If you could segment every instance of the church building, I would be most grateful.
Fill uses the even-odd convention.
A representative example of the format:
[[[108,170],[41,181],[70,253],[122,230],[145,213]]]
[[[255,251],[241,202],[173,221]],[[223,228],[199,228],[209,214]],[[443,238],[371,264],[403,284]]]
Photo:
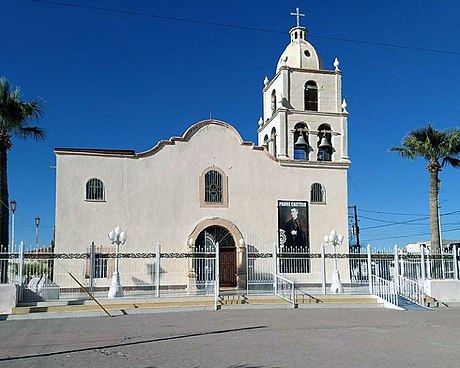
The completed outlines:
[[[158,142],[148,151],[56,148],[57,166],[55,252],[60,253],[85,253],[93,241],[100,252],[115,252],[106,234],[117,226],[121,226],[129,236],[122,252],[152,253],[157,242],[161,243],[161,252],[182,253],[192,252],[210,242],[219,247],[222,260],[230,271],[219,276],[221,285],[243,290],[247,285],[246,255],[248,251],[272,252],[274,244],[281,251],[319,254],[324,235],[334,229],[345,236],[340,253],[348,253],[347,218],[347,171],[349,167],[346,101],[342,99],[342,73],[337,59],[330,61],[330,68],[325,67],[317,51],[307,40],[307,29],[299,24],[297,11],[297,25],[289,31],[290,41],[278,60],[272,79],[265,77],[263,89],[263,116],[256,124],[258,143],[246,142],[230,123],[212,119],[200,121],[191,125],[182,135]],[[151,282],[151,259],[141,266],[141,260],[124,260],[119,267],[123,285],[133,286]],[[185,259],[180,269],[168,270],[167,262],[161,266],[165,282],[178,287],[189,287],[197,276],[193,274],[193,262]],[[308,263],[295,268],[281,267],[279,271],[295,282],[320,283],[320,270]],[[79,278],[87,278],[86,259],[73,261],[70,271]],[[100,286],[110,286],[110,269],[96,275]],[[64,272],[56,265],[54,281],[63,286]],[[342,278],[347,283],[348,269],[343,269]]]

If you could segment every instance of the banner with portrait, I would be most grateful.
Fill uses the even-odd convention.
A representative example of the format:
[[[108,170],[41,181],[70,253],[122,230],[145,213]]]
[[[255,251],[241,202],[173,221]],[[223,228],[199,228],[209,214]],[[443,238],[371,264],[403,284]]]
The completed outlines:
[[[289,273],[302,273],[309,272],[309,262],[308,255],[310,251],[309,240],[308,211],[308,201],[300,201],[278,200],[278,222],[279,244],[278,248],[280,257],[280,272]]]

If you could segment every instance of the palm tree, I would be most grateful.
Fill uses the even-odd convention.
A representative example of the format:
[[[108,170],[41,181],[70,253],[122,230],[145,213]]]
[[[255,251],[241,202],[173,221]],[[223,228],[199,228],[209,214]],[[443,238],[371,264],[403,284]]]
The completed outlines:
[[[17,87],[12,90],[8,81],[4,78],[0,78],[0,252],[7,252],[9,241],[9,204],[8,191],[7,168],[7,153],[12,147],[11,138],[14,136],[23,139],[31,138],[38,140],[45,138],[45,132],[41,128],[34,126],[27,126],[28,122],[33,119],[37,119],[42,115],[43,109],[41,101],[36,99],[26,102],[21,101],[21,90]],[[8,261],[1,261],[0,268],[1,277],[0,282],[3,283],[7,282],[7,273]]]
[[[426,167],[429,173],[430,183],[429,201],[430,217],[430,229],[431,247],[432,253],[439,253],[441,249],[440,238],[439,207],[438,203],[439,187],[439,173],[445,165],[449,165],[455,168],[460,166],[460,130],[445,130],[441,131],[434,129],[430,124],[426,127],[411,131],[402,141],[403,147],[394,147],[389,150],[394,151],[399,153],[401,157],[411,159],[418,157],[424,158],[428,163]]]

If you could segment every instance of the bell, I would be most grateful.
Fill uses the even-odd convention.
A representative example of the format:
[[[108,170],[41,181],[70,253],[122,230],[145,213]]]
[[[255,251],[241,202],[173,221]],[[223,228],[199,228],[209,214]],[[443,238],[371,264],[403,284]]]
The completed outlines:
[[[320,143],[319,148],[330,148],[331,146],[331,145],[328,140],[324,135],[323,138],[322,138]]]
[[[304,138],[303,134],[299,134],[299,136],[296,142],[295,141],[295,146],[307,146],[307,143]]]

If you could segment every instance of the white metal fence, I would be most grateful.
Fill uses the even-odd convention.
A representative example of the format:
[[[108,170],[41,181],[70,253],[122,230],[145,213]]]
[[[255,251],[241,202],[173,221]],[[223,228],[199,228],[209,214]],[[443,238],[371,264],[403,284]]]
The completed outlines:
[[[459,249],[440,255],[430,255],[423,247],[419,253],[407,253],[397,249],[392,252],[367,249],[366,253],[338,254],[320,253],[307,253],[301,250],[280,251],[276,246],[266,246],[246,245],[242,268],[246,271],[244,279],[247,294],[272,294],[282,290],[282,298],[297,292],[318,293],[328,293],[334,271],[337,267],[346,293],[374,293],[378,284],[378,290],[385,290],[386,281],[394,284],[397,291],[415,302],[419,301],[425,279],[460,279],[459,268]],[[106,248],[91,246],[86,253],[53,253],[51,249],[29,252],[24,252],[22,245],[20,251],[12,253],[0,253],[0,262],[8,262],[7,280],[20,286],[20,300],[48,300],[74,298],[85,298],[87,291],[101,297],[107,296],[116,255]],[[198,295],[214,297],[219,293],[219,266],[218,245],[206,243],[183,253],[162,253],[160,245],[152,248],[152,253],[120,253],[120,281],[126,296],[132,297],[143,296],[159,297],[165,295]]]
[[[397,288],[394,282],[387,280],[376,275],[371,275],[371,282],[370,284],[371,294],[375,295],[388,302],[394,305],[398,305],[398,297]]]

